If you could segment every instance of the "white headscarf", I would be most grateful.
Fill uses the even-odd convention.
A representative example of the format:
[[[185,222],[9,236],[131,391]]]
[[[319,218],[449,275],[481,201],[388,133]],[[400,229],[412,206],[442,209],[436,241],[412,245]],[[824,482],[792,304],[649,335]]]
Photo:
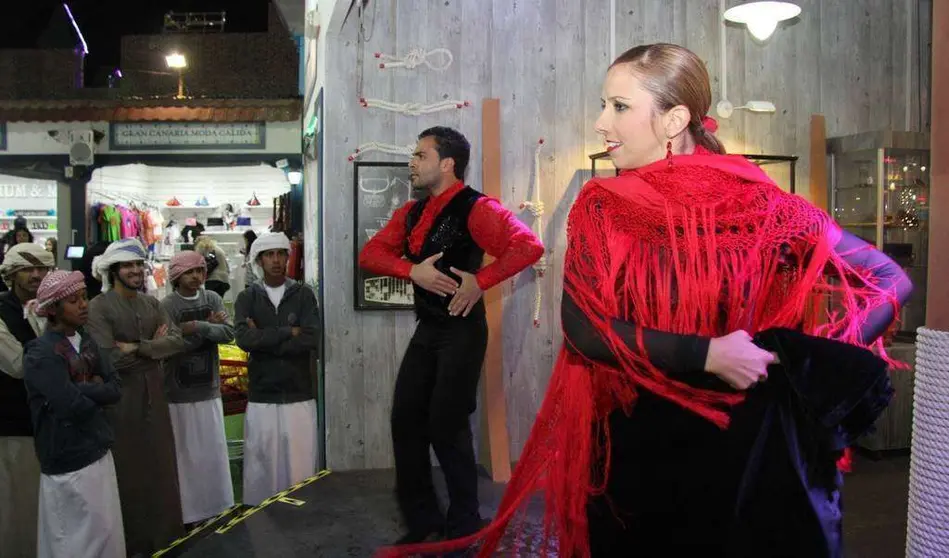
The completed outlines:
[[[48,251],[43,247],[31,242],[24,242],[13,246],[7,251],[4,257],[2,265],[0,265],[0,275],[9,288],[13,289],[13,283],[15,272],[25,269],[35,267],[39,267],[54,268],[54,257],[52,253]]]
[[[113,242],[108,246],[103,254],[94,258],[92,262],[92,272],[93,276],[102,283],[102,293],[107,291],[112,287],[109,283],[108,276],[109,268],[116,263],[139,261],[145,261],[147,257],[144,247],[138,239],[132,238],[128,238]]]
[[[280,232],[271,232],[260,235],[253,243],[250,250],[250,261],[257,279],[262,279],[264,276],[263,270],[258,261],[258,256],[262,253],[271,250],[285,250],[289,252],[290,248],[290,241],[284,233]]]

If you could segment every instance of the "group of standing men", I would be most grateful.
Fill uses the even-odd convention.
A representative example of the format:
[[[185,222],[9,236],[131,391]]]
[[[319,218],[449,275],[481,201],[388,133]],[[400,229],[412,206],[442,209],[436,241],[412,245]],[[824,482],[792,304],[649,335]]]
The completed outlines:
[[[103,293],[86,303],[83,274],[54,271],[52,255],[33,243],[18,244],[7,254],[0,271],[10,290],[0,294],[0,554],[4,556],[148,556],[184,534],[186,526],[216,516],[234,505],[220,388],[218,345],[235,339],[249,354],[249,402],[245,418],[243,502],[252,506],[316,472],[317,421],[310,353],[318,348],[320,315],[313,290],[285,276],[290,244],[284,233],[267,233],[255,240],[249,256],[260,280],[237,295],[234,320],[227,315],[220,295],[203,288],[206,277],[206,260],[194,251],[179,252],[169,264],[169,278],[175,290],[160,302],[144,293],[146,251],[135,238],[113,242],[93,263],[93,274],[103,283]]]

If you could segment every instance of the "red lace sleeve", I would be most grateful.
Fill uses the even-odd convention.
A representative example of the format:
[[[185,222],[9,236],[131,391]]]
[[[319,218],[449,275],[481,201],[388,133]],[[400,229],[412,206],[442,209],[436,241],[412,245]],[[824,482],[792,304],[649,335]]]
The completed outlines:
[[[481,290],[486,290],[532,265],[543,255],[544,248],[541,242],[533,232],[495,199],[484,197],[479,200],[472,209],[468,222],[469,229],[475,242],[488,254],[497,259],[483,268],[475,275]]]
[[[373,273],[404,279],[409,279],[412,266],[411,262],[403,258],[403,249],[405,236],[406,216],[410,207],[415,202],[410,202],[395,211],[388,223],[367,242],[360,253],[358,263],[360,267]]]

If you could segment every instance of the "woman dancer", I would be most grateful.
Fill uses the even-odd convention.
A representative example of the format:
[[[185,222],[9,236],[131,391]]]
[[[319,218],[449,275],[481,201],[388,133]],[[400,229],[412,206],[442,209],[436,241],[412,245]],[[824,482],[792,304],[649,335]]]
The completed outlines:
[[[635,47],[619,57],[608,71],[603,89],[603,110],[596,125],[621,176],[590,181],[579,195],[569,215],[564,273],[563,321],[565,342],[536,422],[494,521],[479,534],[459,540],[385,550],[386,555],[453,550],[480,542],[482,556],[496,551],[515,512],[537,491],[545,492],[545,528],[532,553],[565,556],[839,556],[840,548],[839,478],[832,469],[840,448],[830,445],[836,431],[798,422],[806,412],[771,423],[769,407],[791,391],[765,379],[780,368],[784,387],[798,376],[823,381],[813,393],[854,403],[847,411],[866,405],[872,415],[889,399],[886,387],[823,386],[837,378],[859,377],[845,359],[851,357],[885,377],[883,363],[861,348],[878,340],[912,290],[900,267],[865,243],[840,229],[829,217],[800,198],[783,192],[758,168],[741,157],[726,157],[707,112],[711,103],[709,77],[700,58],[676,45],[657,44]],[[812,340],[819,336],[840,340],[829,347]],[[753,461],[763,462],[758,475],[747,475]],[[825,357],[814,364],[806,355],[821,353]],[[772,423],[787,427],[784,435],[771,428]],[[801,439],[785,434],[799,426]],[[793,405],[815,403],[798,397]],[[847,425],[852,433],[867,425]],[[781,352],[781,367],[772,351]]]

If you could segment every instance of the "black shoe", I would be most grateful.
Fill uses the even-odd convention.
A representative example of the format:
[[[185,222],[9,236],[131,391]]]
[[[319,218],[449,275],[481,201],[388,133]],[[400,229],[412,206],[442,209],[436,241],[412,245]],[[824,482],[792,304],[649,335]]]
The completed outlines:
[[[443,539],[443,533],[441,529],[432,527],[427,532],[417,531],[410,531],[397,540],[395,544],[398,545],[404,545],[439,541]]]

